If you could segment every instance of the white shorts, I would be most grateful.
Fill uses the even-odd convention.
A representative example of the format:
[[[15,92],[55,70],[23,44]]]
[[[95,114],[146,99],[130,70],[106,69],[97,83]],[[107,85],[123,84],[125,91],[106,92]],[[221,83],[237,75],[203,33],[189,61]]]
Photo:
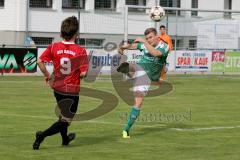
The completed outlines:
[[[145,97],[149,89],[151,84],[151,80],[149,78],[147,74],[143,69],[142,67],[136,64],[134,64],[135,69],[135,73],[134,73],[133,77],[127,77],[127,79],[131,80],[133,84],[133,92],[139,92],[143,94]]]

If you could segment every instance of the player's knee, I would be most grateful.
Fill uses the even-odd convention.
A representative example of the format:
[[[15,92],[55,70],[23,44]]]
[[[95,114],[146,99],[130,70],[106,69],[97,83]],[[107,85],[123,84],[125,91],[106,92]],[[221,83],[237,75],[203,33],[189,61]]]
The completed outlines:
[[[146,97],[146,91],[135,91],[134,94],[135,98],[144,98],[145,95]]]

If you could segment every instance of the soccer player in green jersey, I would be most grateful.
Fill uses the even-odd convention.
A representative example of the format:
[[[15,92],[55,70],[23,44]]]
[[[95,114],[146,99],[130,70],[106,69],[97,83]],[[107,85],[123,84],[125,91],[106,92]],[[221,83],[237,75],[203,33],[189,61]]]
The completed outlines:
[[[141,107],[144,97],[147,93],[150,86],[151,82],[159,82],[160,74],[165,62],[168,55],[169,49],[169,45],[163,41],[159,41],[156,29],[154,28],[149,28],[144,31],[145,38],[140,37],[135,39],[134,43],[130,44],[125,44],[119,47],[118,52],[123,55],[125,49],[140,50],[143,54],[140,61],[135,64],[130,64],[126,62],[123,63],[119,66],[118,71],[123,73],[127,75],[127,77],[133,80],[133,89],[135,100],[134,105],[131,110],[130,115],[122,133],[123,138],[130,138],[129,131],[130,133],[130,129],[139,115]]]

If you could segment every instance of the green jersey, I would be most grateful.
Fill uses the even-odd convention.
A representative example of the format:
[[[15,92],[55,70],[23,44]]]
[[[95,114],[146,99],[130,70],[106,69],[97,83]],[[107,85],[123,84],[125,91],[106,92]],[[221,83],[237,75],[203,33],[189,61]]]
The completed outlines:
[[[143,43],[138,43],[137,48],[139,50],[143,53],[143,55],[138,63],[145,71],[150,79],[153,81],[158,81],[160,76],[161,71],[163,67],[163,66],[166,62],[167,57],[169,52],[169,48],[168,44],[164,43],[165,42],[160,41],[158,45],[155,48],[155,49],[160,51],[163,55],[161,57],[159,56],[155,56],[151,55],[147,49],[144,45]]]

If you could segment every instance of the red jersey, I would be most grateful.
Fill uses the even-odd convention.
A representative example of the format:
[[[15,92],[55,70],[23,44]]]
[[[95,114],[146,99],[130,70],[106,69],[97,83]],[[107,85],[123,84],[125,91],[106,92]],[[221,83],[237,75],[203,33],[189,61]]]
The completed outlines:
[[[87,72],[88,68],[88,59],[87,54],[85,49],[79,46],[72,42],[67,42],[63,41],[63,42],[54,43],[48,46],[48,47],[43,53],[40,57],[40,59],[44,62],[48,62],[52,61],[54,66],[54,72],[53,70],[54,77],[53,82],[50,86],[56,91],[58,91],[63,93],[78,94],[80,90],[80,74],[83,72]]]

